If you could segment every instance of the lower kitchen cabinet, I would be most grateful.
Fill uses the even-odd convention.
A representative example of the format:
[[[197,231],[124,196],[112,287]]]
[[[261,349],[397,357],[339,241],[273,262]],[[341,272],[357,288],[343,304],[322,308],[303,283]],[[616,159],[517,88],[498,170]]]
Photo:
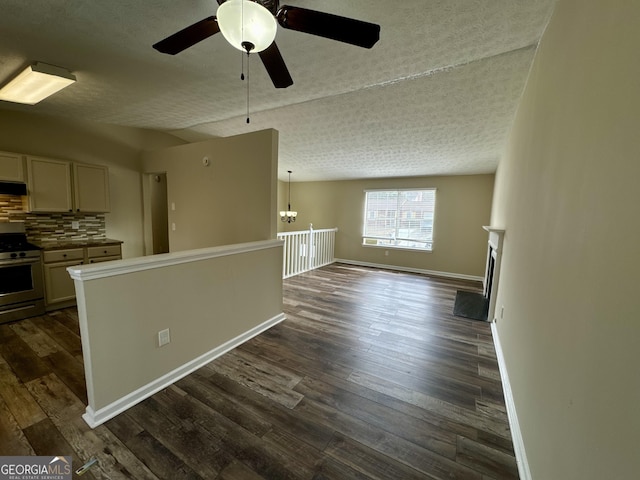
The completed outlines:
[[[68,249],[43,250],[43,261],[45,284],[45,299],[47,311],[65,307],[75,304],[75,285],[66,268],[73,266],[121,259],[121,244],[111,244],[109,245],[80,247]]]
[[[67,271],[67,267],[80,265],[84,263],[85,255],[85,248],[75,248],[77,249],[43,251],[43,261],[45,284],[45,299],[47,307],[65,302],[64,306],[71,303],[75,300],[75,291],[74,282]]]
[[[120,245],[108,245],[106,246],[87,247],[87,259],[88,263],[95,263],[108,261],[121,259],[121,249]]]

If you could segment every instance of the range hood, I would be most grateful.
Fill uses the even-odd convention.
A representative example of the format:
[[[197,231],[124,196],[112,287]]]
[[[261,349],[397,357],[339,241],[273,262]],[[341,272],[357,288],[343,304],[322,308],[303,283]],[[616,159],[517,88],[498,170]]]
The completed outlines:
[[[25,183],[13,182],[0,181],[0,194],[21,195],[27,195],[27,187]]]

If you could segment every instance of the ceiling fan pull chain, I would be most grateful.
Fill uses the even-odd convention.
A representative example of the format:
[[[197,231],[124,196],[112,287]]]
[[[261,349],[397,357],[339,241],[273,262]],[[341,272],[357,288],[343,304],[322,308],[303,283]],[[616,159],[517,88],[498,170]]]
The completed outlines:
[[[248,50],[247,52],[247,114],[246,123],[248,124],[250,123],[249,112],[249,100],[250,88],[249,90],[250,82],[250,55]]]
[[[244,69],[244,55],[241,51],[241,73],[240,78],[243,82],[245,80]]]

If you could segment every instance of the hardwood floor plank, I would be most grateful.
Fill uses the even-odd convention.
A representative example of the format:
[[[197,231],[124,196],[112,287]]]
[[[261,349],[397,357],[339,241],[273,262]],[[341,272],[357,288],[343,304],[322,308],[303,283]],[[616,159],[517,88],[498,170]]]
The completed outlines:
[[[305,378],[302,383],[298,385],[298,391],[304,394],[306,399],[321,403],[342,413],[358,419],[382,430],[391,433],[412,443],[451,459],[455,458],[457,436],[453,433],[420,420],[376,402],[315,379]]]
[[[326,453],[341,462],[371,479],[380,480],[396,479],[413,480],[436,479],[437,477],[419,472],[403,464],[386,457],[382,456],[377,452],[359,443],[342,436],[340,436],[327,448]]]
[[[31,319],[26,319],[21,321],[12,323],[9,326],[38,356],[43,357],[62,350],[62,348],[56,342],[34,325]]]
[[[146,400],[130,409],[131,416],[150,434],[186,466],[204,479],[215,478],[229,461],[220,453],[222,441],[197,426],[198,419],[189,416],[193,411],[180,412],[179,416],[185,416],[183,421],[174,416],[171,424],[167,422],[166,406],[161,395]],[[184,407],[180,402],[172,412],[177,413],[177,408]]]
[[[224,416],[238,425],[259,437],[263,435],[272,428],[272,423],[266,420],[260,415],[244,407],[238,402],[231,401],[226,397],[218,392],[211,383],[207,382],[207,377],[197,372],[179,381],[176,385],[193,397]]]
[[[162,480],[209,480],[199,475],[178,458],[172,451],[168,449],[159,441],[145,430],[130,439],[126,443],[127,447],[141,460],[156,477]]]
[[[163,393],[163,406],[182,420],[191,421],[195,419],[195,423],[210,435],[210,438],[215,438],[218,444],[220,453],[215,457],[207,456],[210,462],[220,462],[224,458],[225,467],[234,458],[242,462],[264,478],[301,479],[310,477],[308,469],[294,457],[283,453],[264,437],[261,439],[238,427],[227,418],[210,409],[205,405],[189,396],[177,396],[168,389]]]
[[[244,386],[234,382],[227,377],[220,375],[214,375],[208,379],[216,389],[221,392],[229,402],[238,402],[244,407],[269,420],[275,426],[297,437],[299,441],[304,442],[319,450],[324,450],[333,437],[333,430],[324,424],[312,420],[296,410],[291,410],[273,402],[269,403],[262,400],[261,396]]]
[[[74,470],[85,463],[76,453],[60,432],[49,418],[47,418],[23,430],[25,435],[33,447],[36,455],[45,456],[72,456],[72,466]],[[82,476],[83,479],[96,479],[92,471],[89,471]]]
[[[49,313],[49,317],[53,319],[65,327],[70,331],[79,337],[80,336],[79,319],[76,311],[71,309],[64,309],[55,311]]]
[[[52,316],[41,316],[32,318],[33,324],[50,337],[57,343],[64,348],[65,351],[72,355],[77,355],[82,354],[81,340],[78,334],[70,330],[59,322],[52,320]]]
[[[35,453],[14,416],[5,403],[0,397],[0,455],[7,456],[12,456],[35,455]],[[30,426],[38,422],[28,422]]]
[[[45,413],[31,395],[26,387],[15,375],[7,363],[2,362],[0,365],[0,396],[4,401],[7,407],[21,428],[25,428],[46,418]]]
[[[346,465],[336,459],[329,456],[326,456],[318,466],[317,464],[312,480],[371,480],[372,477]]]
[[[264,368],[264,363],[257,357],[252,356],[248,353],[236,352],[230,352],[208,364],[205,368],[229,377],[235,381],[279,403],[288,408],[294,408],[303,397],[291,389],[300,381],[301,377],[286,371],[274,365],[270,365],[271,373]]]
[[[85,405],[68,388],[55,374],[52,373],[27,383],[26,386],[30,393],[45,412],[49,418],[53,419],[55,423],[61,424],[71,418],[79,417],[85,412]]]
[[[24,383],[49,373],[50,369],[16,333],[11,329],[9,325],[0,325],[0,354],[13,371],[20,381]]]
[[[88,403],[83,363],[78,361],[76,357],[65,351],[59,351],[46,356],[42,359],[50,366],[51,371],[55,373],[58,378],[63,381],[68,388],[86,405]]]
[[[457,461],[493,478],[498,479],[511,479],[518,474],[517,464],[512,456],[486,446],[467,438],[458,437],[458,448]]]
[[[421,393],[407,389],[391,382],[377,377],[360,372],[356,372],[350,376],[350,380],[359,384],[402,399],[407,402],[429,411],[431,411],[457,422],[466,424],[480,430],[484,429],[490,432],[505,438],[511,438],[508,424],[501,419],[485,419],[478,413]]]
[[[445,457],[417,445],[393,434],[378,429],[371,425],[322,404],[306,399],[296,408],[310,418],[315,418],[317,422],[323,422],[340,433],[340,437],[348,444],[355,442],[365,447],[378,457],[377,462],[397,463],[422,473],[442,478],[475,478],[476,474],[472,470]],[[393,478],[404,478],[402,477],[389,477]]]
[[[265,478],[259,475],[242,463],[237,461],[234,461],[225,468],[219,475],[215,480],[266,480]]]

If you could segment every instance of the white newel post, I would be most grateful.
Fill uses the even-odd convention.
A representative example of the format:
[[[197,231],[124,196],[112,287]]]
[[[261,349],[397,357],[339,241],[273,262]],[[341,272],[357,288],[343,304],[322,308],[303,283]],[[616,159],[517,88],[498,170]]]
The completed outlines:
[[[311,222],[309,225],[308,247],[307,250],[307,270],[310,270],[314,268],[314,240],[313,225]]]

